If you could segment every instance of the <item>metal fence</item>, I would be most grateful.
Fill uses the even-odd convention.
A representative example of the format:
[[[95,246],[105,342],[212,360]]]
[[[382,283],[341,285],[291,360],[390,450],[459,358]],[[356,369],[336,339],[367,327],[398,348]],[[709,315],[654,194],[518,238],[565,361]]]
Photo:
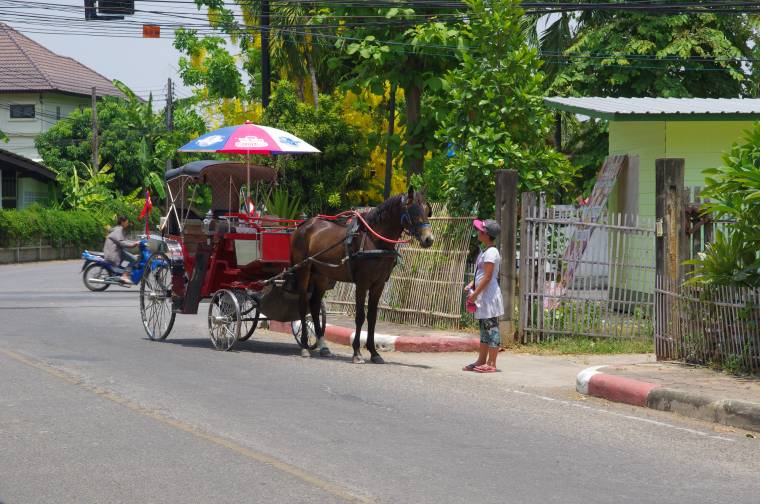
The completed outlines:
[[[656,281],[656,301],[655,348],[659,358],[683,360],[692,363],[719,365],[730,371],[760,372],[760,289],[729,287],[678,285],[666,277],[658,275]]]
[[[399,246],[400,259],[383,291],[378,310],[378,317],[383,320],[429,327],[450,328],[459,328],[462,320],[462,288],[464,284],[466,263],[472,231],[472,217],[453,217],[439,204],[433,207],[433,216],[430,220],[435,239],[434,246],[423,250],[416,241]],[[355,312],[355,284],[339,282],[327,294],[325,300],[330,311],[352,316]]]
[[[533,342],[565,336],[585,336],[603,338],[652,338],[654,274],[655,270],[654,249],[655,228],[653,219],[643,219],[636,216],[602,213],[589,220],[587,212],[570,206],[547,207],[541,199],[538,203],[524,205],[521,222],[519,268],[520,297],[519,326],[522,342]]]

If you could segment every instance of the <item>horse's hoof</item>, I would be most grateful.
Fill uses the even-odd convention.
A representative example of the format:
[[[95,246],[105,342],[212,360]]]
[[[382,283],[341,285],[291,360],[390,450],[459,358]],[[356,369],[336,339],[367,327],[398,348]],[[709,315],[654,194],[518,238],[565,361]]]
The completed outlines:
[[[353,364],[361,364],[365,363],[364,359],[362,357],[358,356],[353,356],[352,361]]]
[[[325,347],[322,347],[319,351],[319,355],[322,357],[330,357],[332,354],[329,348]]]
[[[301,351],[301,356],[305,358],[307,358],[311,357],[311,353],[308,349],[304,348],[302,348]]]
[[[377,364],[384,364],[385,362],[383,358],[378,354],[379,355],[372,355],[370,360],[371,360],[372,363]]]

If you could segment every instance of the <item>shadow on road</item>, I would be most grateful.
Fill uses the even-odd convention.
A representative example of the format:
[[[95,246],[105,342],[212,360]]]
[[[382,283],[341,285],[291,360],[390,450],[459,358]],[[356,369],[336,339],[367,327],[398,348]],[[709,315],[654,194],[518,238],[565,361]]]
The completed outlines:
[[[258,341],[253,339],[243,342],[237,342],[229,352],[232,353],[240,353],[247,352],[261,354],[287,356],[300,356],[300,347],[294,343],[284,343],[268,341]],[[185,347],[194,348],[207,348],[211,351],[216,351],[211,343],[209,339],[203,338],[181,339],[174,339],[170,338],[158,343],[174,344]],[[322,357],[318,356],[318,352],[314,351],[312,359],[335,361],[351,364],[352,356],[348,354],[333,352],[332,356],[328,357]],[[418,364],[414,364],[386,361],[385,366],[393,366],[422,369],[432,369],[432,366]],[[367,361],[367,365],[374,365],[369,362],[368,352],[364,349],[362,354]],[[148,338],[144,338],[145,341],[150,341]]]

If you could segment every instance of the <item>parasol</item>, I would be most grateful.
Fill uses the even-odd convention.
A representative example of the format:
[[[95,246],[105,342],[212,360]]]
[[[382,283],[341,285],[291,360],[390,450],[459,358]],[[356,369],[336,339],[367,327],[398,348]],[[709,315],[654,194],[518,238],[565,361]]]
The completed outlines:
[[[261,155],[298,154],[320,153],[320,151],[305,141],[287,132],[275,128],[253,124],[249,120],[241,125],[225,127],[200,136],[178,149],[178,152],[206,152],[240,154],[247,154],[247,175],[248,195],[250,199],[250,155],[255,154]]]

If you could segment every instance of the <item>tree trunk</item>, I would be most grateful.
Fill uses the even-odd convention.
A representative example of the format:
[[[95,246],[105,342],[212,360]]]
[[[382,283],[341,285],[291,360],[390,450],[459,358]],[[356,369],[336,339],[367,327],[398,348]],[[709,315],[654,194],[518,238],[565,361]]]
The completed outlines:
[[[419,134],[415,134],[414,131],[420,121],[421,115],[421,97],[422,91],[420,87],[414,84],[411,84],[405,88],[406,116],[407,142],[413,146],[419,146],[422,142]],[[423,170],[423,161],[424,153],[420,152],[407,161],[407,178],[413,174],[421,174]]]
[[[314,66],[314,59],[311,53],[311,47],[307,46],[305,51],[306,55],[306,63],[309,67],[309,76],[311,79],[311,92],[314,103],[314,110],[319,110],[319,88],[317,85],[317,70]],[[311,36],[312,48],[314,43],[314,35],[309,29],[308,32]]]
[[[304,80],[302,77],[298,77],[297,80],[297,94],[301,102],[305,102],[304,85]]]
[[[313,61],[313,59],[310,48],[307,48],[305,52],[307,61],[308,69],[310,77],[313,97],[313,102],[315,110],[318,110],[319,106],[318,101],[318,85],[316,75],[316,70]]]

